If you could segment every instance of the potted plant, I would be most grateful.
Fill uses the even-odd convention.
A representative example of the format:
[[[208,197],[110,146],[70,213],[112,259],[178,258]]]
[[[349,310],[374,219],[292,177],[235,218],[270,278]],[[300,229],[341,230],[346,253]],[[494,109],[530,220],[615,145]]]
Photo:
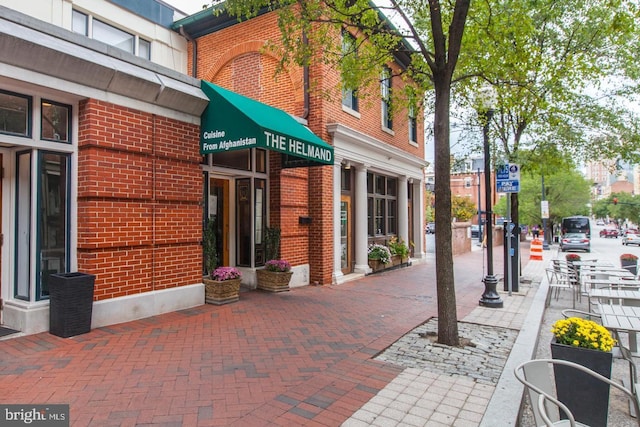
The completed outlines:
[[[203,279],[205,286],[205,302],[211,304],[220,305],[238,301],[242,275],[239,270],[233,267],[218,267],[210,274],[208,278]]]
[[[205,302],[211,304],[220,305],[233,302],[238,301],[241,281],[241,274],[235,267],[217,267],[218,259],[216,247],[215,224],[213,220],[209,220],[204,232],[203,247],[205,268],[209,276],[202,279],[205,286]]]
[[[374,272],[380,270],[385,269],[387,264],[391,263],[391,259],[392,255],[388,247],[383,245],[374,243],[368,247],[368,261],[370,266]]]
[[[256,270],[257,278],[257,287],[260,289],[272,292],[281,292],[290,290],[289,285],[292,274],[290,262],[283,260],[270,260],[265,263],[265,268]]]
[[[409,252],[409,248],[407,244],[400,238],[393,236],[389,241],[387,245],[392,256],[392,264],[395,266],[400,265],[405,262],[408,258]]]
[[[581,259],[580,255],[573,253],[567,253],[565,257],[568,262],[580,261]]]
[[[266,227],[264,237],[264,250],[266,262],[264,268],[256,270],[257,288],[272,292],[280,292],[289,290],[289,283],[293,273],[289,261],[278,259],[281,231],[278,227]]]
[[[638,256],[635,255],[630,253],[625,253],[621,255],[620,254],[620,258],[621,266],[624,268],[628,270],[633,274],[636,275],[637,273],[637,268]]]
[[[612,359],[612,349],[616,342],[609,331],[601,325],[591,320],[575,317],[555,321],[552,327],[553,339],[551,343],[551,350],[552,358],[571,361],[582,365],[606,377],[611,379]],[[607,426],[607,421],[609,398],[609,385],[595,379],[591,376],[567,366],[557,365],[554,370],[557,392],[559,400],[566,404],[578,421],[585,423],[591,426]]]

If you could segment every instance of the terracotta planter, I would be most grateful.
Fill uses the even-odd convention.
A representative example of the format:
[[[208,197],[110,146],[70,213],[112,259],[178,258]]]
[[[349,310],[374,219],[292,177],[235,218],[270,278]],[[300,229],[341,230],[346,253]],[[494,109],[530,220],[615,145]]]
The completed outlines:
[[[375,272],[381,271],[392,265],[391,263],[387,264],[385,264],[379,260],[375,260],[369,259],[368,262],[370,268]]]
[[[290,280],[293,272],[277,272],[262,269],[256,270],[257,282],[257,288],[263,290],[271,292],[278,292],[289,291],[290,287],[289,286]]]
[[[402,257],[398,255],[393,255],[392,258],[392,266],[398,266],[402,264]]]
[[[235,302],[239,300],[239,294],[240,290],[241,278],[222,281],[218,281],[204,278],[203,282],[205,285],[205,302],[210,304],[219,305]]]
[[[558,398],[562,402],[570,409],[576,420],[592,427],[607,427],[609,400],[609,385],[602,382],[584,373],[567,366],[556,365],[554,369],[554,373]],[[552,358],[570,361],[584,366],[606,377],[611,379],[612,361],[612,353],[567,345],[557,343],[555,337],[551,340],[551,350]]]

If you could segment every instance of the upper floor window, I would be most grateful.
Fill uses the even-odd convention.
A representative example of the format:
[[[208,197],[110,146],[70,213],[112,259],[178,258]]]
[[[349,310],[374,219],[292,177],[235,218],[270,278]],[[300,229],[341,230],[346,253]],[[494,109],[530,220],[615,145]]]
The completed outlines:
[[[410,106],[409,109],[408,121],[409,129],[409,141],[412,142],[417,143],[418,139],[417,134],[417,120],[414,106]]]
[[[78,11],[73,10],[72,27],[73,32],[81,34],[105,43],[146,59],[150,59],[150,48],[151,44],[149,41],[142,39],[135,35],[115,27]]]
[[[342,49],[343,59],[345,62],[357,60],[357,52],[356,39],[349,33],[343,30],[342,37]],[[358,105],[357,88],[353,87],[347,82],[343,81],[342,97],[342,104],[346,107],[350,108],[351,110],[358,111]],[[345,76],[343,74],[343,80]]]
[[[382,126],[387,129],[393,129],[392,113],[391,108],[391,71],[387,66],[383,70],[381,77],[381,106]]]

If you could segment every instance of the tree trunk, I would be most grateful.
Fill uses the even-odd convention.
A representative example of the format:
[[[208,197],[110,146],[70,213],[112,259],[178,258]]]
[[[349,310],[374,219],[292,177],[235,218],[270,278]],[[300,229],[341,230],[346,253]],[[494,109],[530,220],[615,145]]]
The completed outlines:
[[[458,346],[459,342],[452,249],[451,206],[450,170],[449,120],[450,100],[450,80],[444,72],[434,76],[435,94],[434,137],[435,195],[436,205],[435,216],[436,220],[435,241],[437,295],[438,315],[438,342],[445,345]]]

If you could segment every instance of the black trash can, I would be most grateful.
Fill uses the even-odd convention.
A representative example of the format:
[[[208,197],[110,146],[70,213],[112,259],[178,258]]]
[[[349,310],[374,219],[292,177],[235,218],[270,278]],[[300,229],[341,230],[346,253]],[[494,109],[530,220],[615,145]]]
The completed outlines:
[[[53,274],[49,277],[50,309],[50,334],[65,338],[90,332],[91,326],[95,275],[78,272],[67,273]]]

